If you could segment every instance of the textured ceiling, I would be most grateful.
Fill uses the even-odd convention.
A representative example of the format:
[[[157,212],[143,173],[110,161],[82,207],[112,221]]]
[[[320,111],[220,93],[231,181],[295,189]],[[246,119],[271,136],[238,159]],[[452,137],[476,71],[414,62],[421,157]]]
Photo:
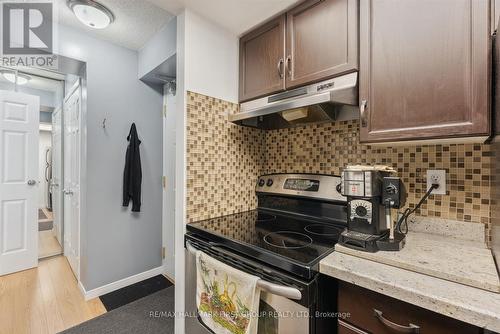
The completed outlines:
[[[135,50],[139,49],[167,22],[174,16],[163,9],[156,6],[150,2],[143,0],[99,0],[97,1],[109,8],[113,13],[115,17],[115,21],[109,26],[103,30],[92,29],[84,25],[80,22],[66,5],[66,0],[56,0],[58,4],[59,19],[59,23],[68,26],[78,29],[98,38]]]
[[[147,0],[174,14],[179,14],[183,8],[189,8],[208,19],[218,24],[238,36],[267,19],[299,2],[301,0]]]

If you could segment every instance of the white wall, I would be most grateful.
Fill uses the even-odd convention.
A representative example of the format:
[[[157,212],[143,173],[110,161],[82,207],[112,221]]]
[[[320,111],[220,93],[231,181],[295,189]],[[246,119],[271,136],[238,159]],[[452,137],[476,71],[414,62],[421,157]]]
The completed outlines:
[[[185,308],[185,261],[184,236],[186,229],[186,101],[186,92],[191,91],[232,102],[238,102],[238,38],[220,27],[189,10],[184,10],[177,18],[177,62],[176,129],[176,169],[175,240],[175,278],[176,282],[175,299],[175,312],[184,312]],[[177,317],[175,323],[175,334],[181,334],[185,332],[185,322],[183,317]]]
[[[50,107],[56,107],[61,100],[57,98],[56,93],[48,91],[36,89],[31,88],[23,86],[18,86],[17,91],[23,93],[39,96],[40,98],[40,105]],[[9,83],[0,82],[0,89],[7,90],[14,90],[14,85]]]
[[[47,148],[51,148],[52,140],[50,131],[40,131],[39,136],[39,161],[38,165],[39,175],[39,185],[38,189],[39,193],[39,202],[38,207],[43,208],[47,207],[48,201],[48,183],[45,178],[46,156],[45,152]]]
[[[185,48],[185,89],[191,91],[228,101],[238,103],[238,37],[190,10],[186,10],[184,14],[185,26],[184,40]]]
[[[161,267],[162,227],[162,124],[161,120],[162,94],[161,90],[155,90],[138,80],[138,57],[137,52],[94,38],[71,28],[59,26],[59,48],[61,55],[85,61],[87,70],[87,112],[86,135],[87,140],[86,163],[87,178],[84,182],[86,186],[86,204],[85,221],[81,221],[81,282],[87,291],[151,269]],[[126,139],[132,122],[136,122],[139,136],[142,141],[141,152],[143,175],[142,185],[143,201],[141,213],[131,213],[131,208],[122,208],[122,195],[123,173],[127,143]],[[107,119],[105,131],[102,127],[103,118]]]

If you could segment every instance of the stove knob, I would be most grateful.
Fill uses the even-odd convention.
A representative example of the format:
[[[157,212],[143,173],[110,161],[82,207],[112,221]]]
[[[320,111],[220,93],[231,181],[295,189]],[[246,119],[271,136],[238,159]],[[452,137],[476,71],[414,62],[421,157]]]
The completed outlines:
[[[258,182],[258,186],[261,187],[263,187],[265,184],[265,180],[264,179],[260,179]]]
[[[272,179],[268,179],[267,182],[267,186],[269,187],[273,185],[273,180]]]
[[[363,206],[357,206],[355,210],[357,215],[360,217],[363,217],[367,215],[367,209]]]

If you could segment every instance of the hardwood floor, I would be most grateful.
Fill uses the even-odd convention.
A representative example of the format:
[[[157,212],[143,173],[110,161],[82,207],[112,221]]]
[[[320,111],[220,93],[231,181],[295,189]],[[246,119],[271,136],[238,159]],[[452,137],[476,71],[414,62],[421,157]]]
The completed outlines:
[[[62,248],[54,235],[52,230],[47,230],[45,231],[39,231],[38,234],[39,238],[38,245],[38,250],[39,248],[38,254],[40,259],[43,258],[61,254],[62,252]]]
[[[36,334],[40,333],[49,334],[56,333],[98,316],[107,312],[98,298],[86,302],[80,292],[75,278],[65,257],[58,256],[50,259],[40,260],[38,268],[28,270],[0,277],[0,334]]]

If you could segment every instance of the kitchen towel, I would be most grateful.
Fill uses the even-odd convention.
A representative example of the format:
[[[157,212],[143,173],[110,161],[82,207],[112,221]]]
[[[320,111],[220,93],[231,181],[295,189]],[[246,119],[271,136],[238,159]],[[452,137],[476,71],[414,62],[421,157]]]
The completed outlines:
[[[260,278],[246,273],[231,267],[215,259],[198,250],[196,254],[197,278],[197,286],[196,301],[199,315],[204,324],[216,334],[257,334],[258,313],[260,298],[260,288],[256,285]]]
[[[127,139],[129,143],[126,153],[123,188],[123,206],[127,208],[131,199],[132,201],[132,212],[140,212],[141,204],[141,192],[142,174],[140,152],[139,147],[141,142],[138,138],[138,136],[135,123],[132,123]]]

